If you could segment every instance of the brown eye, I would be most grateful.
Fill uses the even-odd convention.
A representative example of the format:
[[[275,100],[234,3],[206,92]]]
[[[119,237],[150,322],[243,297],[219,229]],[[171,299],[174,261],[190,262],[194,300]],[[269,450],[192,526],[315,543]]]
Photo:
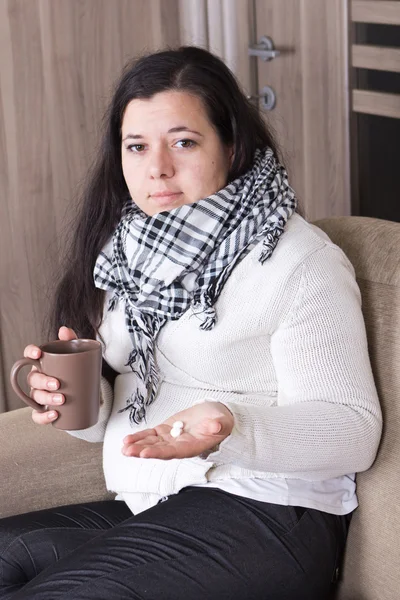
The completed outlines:
[[[188,139],[178,140],[177,144],[182,144],[181,148],[190,148],[195,146],[196,144],[197,143],[192,140]]]
[[[142,144],[129,144],[131,145],[127,146],[127,150],[129,151],[138,153],[143,151],[144,147],[144,145]]]

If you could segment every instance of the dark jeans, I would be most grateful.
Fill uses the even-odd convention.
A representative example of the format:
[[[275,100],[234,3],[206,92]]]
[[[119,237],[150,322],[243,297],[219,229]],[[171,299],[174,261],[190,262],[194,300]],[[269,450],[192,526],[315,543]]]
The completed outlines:
[[[123,501],[107,501],[61,507],[7,518],[0,520],[0,600],[30,600],[186,600],[323,600],[328,598],[347,535],[348,519],[309,509],[286,507],[243,498],[217,489],[188,487],[177,494],[134,517]]]

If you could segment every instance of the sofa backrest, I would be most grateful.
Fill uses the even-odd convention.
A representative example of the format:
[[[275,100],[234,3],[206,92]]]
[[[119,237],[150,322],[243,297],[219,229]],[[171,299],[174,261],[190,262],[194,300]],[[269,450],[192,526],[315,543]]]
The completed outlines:
[[[344,561],[342,577],[337,596],[337,600],[394,600],[400,597],[400,223],[362,217],[337,217],[317,221],[316,225],[326,232],[333,242],[342,248],[354,266],[361,293],[372,367],[384,417],[384,430],[376,461],[369,471],[357,475],[357,490],[360,506],[355,512],[352,519]]]

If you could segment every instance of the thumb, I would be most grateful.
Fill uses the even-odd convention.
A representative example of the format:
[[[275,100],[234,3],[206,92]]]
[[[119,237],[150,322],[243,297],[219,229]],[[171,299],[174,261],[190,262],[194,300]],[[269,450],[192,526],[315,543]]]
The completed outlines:
[[[59,339],[65,341],[69,341],[75,339],[77,339],[77,336],[73,329],[69,328],[65,326],[61,326],[59,330],[58,335]]]
[[[207,418],[202,421],[199,427],[201,434],[206,435],[223,435],[223,426],[220,419],[216,418],[210,419],[212,418]]]

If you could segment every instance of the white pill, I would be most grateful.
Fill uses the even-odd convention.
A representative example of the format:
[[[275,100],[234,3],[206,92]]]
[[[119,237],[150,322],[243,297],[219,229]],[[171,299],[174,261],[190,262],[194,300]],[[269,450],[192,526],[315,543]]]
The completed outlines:
[[[172,427],[175,428],[182,428],[184,427],[184,423],[181,421],[176,421],[174,422]]]
[[[170,435],[174,438],[176,438],[180,436],[182,432],[182,429],[180,428],[172,428],[170,432]]]

